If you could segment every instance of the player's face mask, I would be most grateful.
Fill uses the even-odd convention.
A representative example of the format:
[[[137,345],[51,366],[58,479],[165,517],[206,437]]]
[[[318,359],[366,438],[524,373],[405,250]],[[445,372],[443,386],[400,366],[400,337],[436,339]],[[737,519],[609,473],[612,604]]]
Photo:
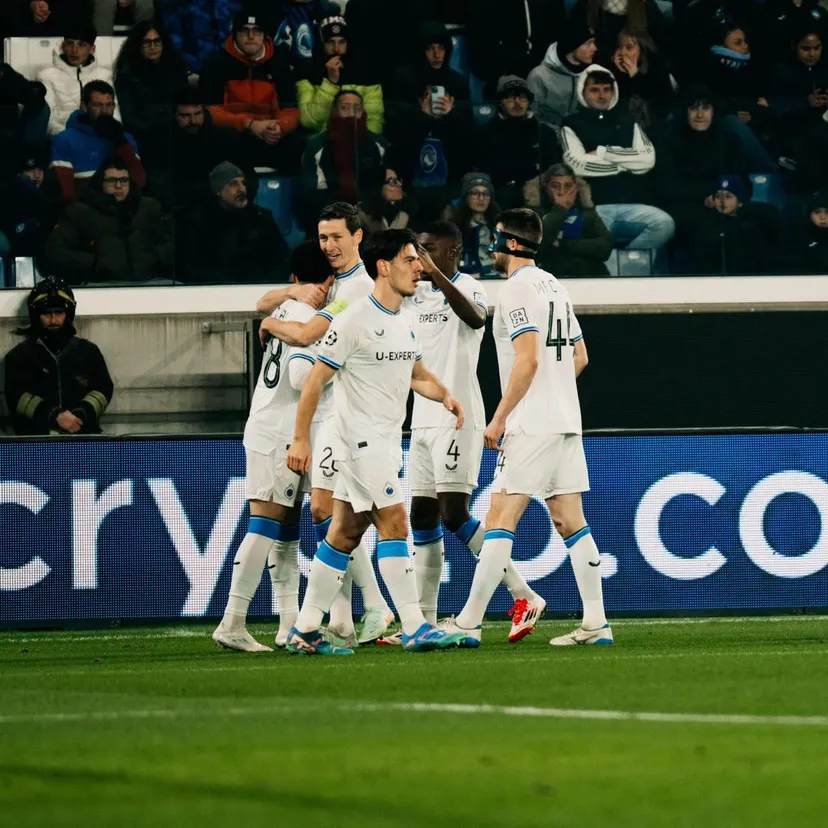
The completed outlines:
[[[523,238],[503,230],[495,229],[488,249],[490,253],[504,253],[510,255],[518,255],[522,258],[534,259],[538,245]],[[515,240],[522,247],[527,249],[519,250],[513,250],[508,247],[508,240]]]

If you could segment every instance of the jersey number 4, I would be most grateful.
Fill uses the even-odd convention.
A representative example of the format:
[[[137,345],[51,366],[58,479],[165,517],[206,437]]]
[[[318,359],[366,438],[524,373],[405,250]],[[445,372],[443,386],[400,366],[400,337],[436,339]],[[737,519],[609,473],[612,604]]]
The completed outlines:
[[[454,460],[454,464],[452,465],[447,461],[445,465],[446,470],[451,471],[455,471],[458,466],[459,450],[454,439],[452,439],[446,454]]]
[[[566,336],[564,336],[562,331],[563,323],[561,318],[555,319],[555,313],[554,302],[549,302],[549,313],[548,332],[545,346],[557,348],[557,361],[562,361],[562,349],[570,345],[574,345],[574,341],[570,338],[571,332],[571,312],[569,304],[565,304],[566,310]],[[556,332],[553,335],[553,326]]]
[[[281,374],[281,358],[283,347],[283,342],[279,340],[278,345],[275,351],[271,349],[271,354],[266,363],[263,374],[263,378],[265,386],[270,389],[274,388],[278,385]]]

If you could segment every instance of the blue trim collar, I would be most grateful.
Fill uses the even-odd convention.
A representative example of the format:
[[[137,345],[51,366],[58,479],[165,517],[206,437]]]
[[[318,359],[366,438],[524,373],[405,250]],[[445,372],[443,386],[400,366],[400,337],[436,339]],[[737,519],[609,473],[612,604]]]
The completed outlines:
[[[363,266],[363,262],[360,260],[354,267],[345,273],[336,275],[335,281],[343,280],[353,275]]]
[[[389,315],[399,315],[400,309],[395,312],[388,309],[384,307],[381,303],[377,301],[373,295],[369,295],[370,300],[376,308],[385,313]]]

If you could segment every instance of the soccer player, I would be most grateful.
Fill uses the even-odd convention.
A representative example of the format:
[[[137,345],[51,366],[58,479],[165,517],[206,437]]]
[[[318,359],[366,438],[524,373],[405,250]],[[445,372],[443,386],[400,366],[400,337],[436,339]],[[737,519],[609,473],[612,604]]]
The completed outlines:
[[[246,619],[249,606],[259,585],[266,559],[280,618],[280,630],[276,640],[284,639],[298,616],[299,572],[299,524],[303,495],[310,487],[306,477],[297,474],[288,468],[286,462],[300,390],[316,360],[310,349],[287,346],[272,338],[267,345],[244,434],[246,462],[246,491],[250,512],[248,530],[236,554],[228,602],[221,622],[212,635],[216,643],[231,649],[247,652],[263,652],[273,650],[255,640],[246,629]],[[330,266],[315,241],[301,243],[291,254],[290,264],[294,282],[300,285],[315,285],[326,289],[333,280]],[[305,321],[313,317],[315,311],[311,305],[288,298],[272,315],[281,320]],[[315,425],[331,410],[328,393],[317,411]]]
[[[427,226],[418,238],[423,273],[415,295],[404,303],[414,314],[417,333],[426,363],[462,404],[467,417],[463,428],[458,432],[452,417],[441,405],[418,395],[414,401],[409,471],[412,496],[411,521],[415,547],[414,558],[422,613],[430,623],[437,624],[438,597],[444,556],[442,521],[476,556],[482,549],[484,531],[479,521],[470,515],[470,497],[477,484],[482,453],[485,412],[476,368],[488,310],[482,283],[458,270],[457,259],[462,246],[462,233],[453,222],[437,221]],[[531,632],[547,605],[543,598],[536,594],[509,560],[503,580],[516,601],[510,613],[513,623],[508,640],[516,642]],[[399,635],[383,639],[383,643],[399,643]]]
[[[534,494],[544,498],[555,526],[567,546],[584,609],[582,625],[572,633],[552,639],[552,645],[613,644],[613,635],[604,613],[599,553],[583,513],[581,493],[589,488],[576,379],[588,362],[583,336],[566,289],[552,276],[534,265],[534,256],[542,237],[541,219],[529,209],[512,209],[499,215],[491,248],[496,269],[509,277],[499,295],[493,326],[501,377],[502,399],[484,434],[485,446],[500,451],[484,539],[469,598],[460,615],[440,625],[448,632],[466,634],[460,646],[477,647],[481,641],[481,621],[510,558],[517,525]]]
[[[364,251],[366,269],[376,285],[372,294],[337,315],[318,350],[318,359],[305,385],[297,410],[295,433],[288,457],[289,468],[303,474],[311,465],[310,428],[322,389],[334,376],[333,457],[339,464],[339,477],[333,503],[333,518],[325,540],[320,544],[311,567],[304,603],[287,645],[290,652],[327,655],[352,654],[354,650],[332,646],[319,632],[321,621],[336,595],[350,562],[350,555],[371,522],[378,531],[377,557],[380,571],[402,623],[402,648],[415,651],[455,645],[464,635],[447,635],[426,621],[420,609],[416,581],[406,542],[408,530],[399,473],[402,464],[401,431],[409,389],[440,403],[455,416],[458,430],[463,424],[463,409],[441,382],[423,366],[413,320],[402,308],[403,298],[414,294],[422,267],[415,245],[416,238],[410,230],[386,230],[370,239]]]
[[[262,322],[262,332],[275,337],[292,346],[307,347],[320,341],[325,335],[337,311],[369,295],[374,289],[374,282],[366,271],[358,253],[363,234],[357,208],[345,202],[337,202],[323,209],[318,222],[318,243],[336,275],[328,295],[328,305],[307,321],[267,318]],[[361,541],[351,552],[351,563],[343,580],[342,590],[333,603],[327,632],[333,642],[345,647],[371,643],[382,636],[395,618],[381,592],[366,544]],[[324,541],[330,524],[339,467],[333,456],[332,422],[329,417],[314,437],[311,506],[317,543]],[[359,639],[354,629],[351,601],[353,581],[361,589],[366,610]],[[270,313],[269,303],[276,291],[271,291],[259,301],[259,310]],[[285,646],[281,638],[276,644]]]

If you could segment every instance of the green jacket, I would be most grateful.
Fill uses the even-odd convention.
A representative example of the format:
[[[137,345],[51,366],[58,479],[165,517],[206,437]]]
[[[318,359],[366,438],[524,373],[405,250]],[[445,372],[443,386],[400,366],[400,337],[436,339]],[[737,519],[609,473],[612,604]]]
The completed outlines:
[[[560,238],[568,213],[562,206],[552,205],[543,217],[543,239],[539,248],[537,258],[538,265],[558,277],[581,276],[609,276],[605,263],[613,248],[613,238],[594,208],[581,209],[583,224],[581,238],[575,239]]]
[[[323,78],[320,85],[315,85],[308,79],[299,80],[296,86],[298,103],[301,114],[300,123],[316,135],[324,131],[331,113],[332,102],[337,93],[343,90],[354,90],[362,96],[364,108],[367,116],[367,127],[370,132],[382,134],[384,127],[384,105],[382,88],[380,84],[370,85],[347,84],[337,85],[330,82],[327,78]]]

